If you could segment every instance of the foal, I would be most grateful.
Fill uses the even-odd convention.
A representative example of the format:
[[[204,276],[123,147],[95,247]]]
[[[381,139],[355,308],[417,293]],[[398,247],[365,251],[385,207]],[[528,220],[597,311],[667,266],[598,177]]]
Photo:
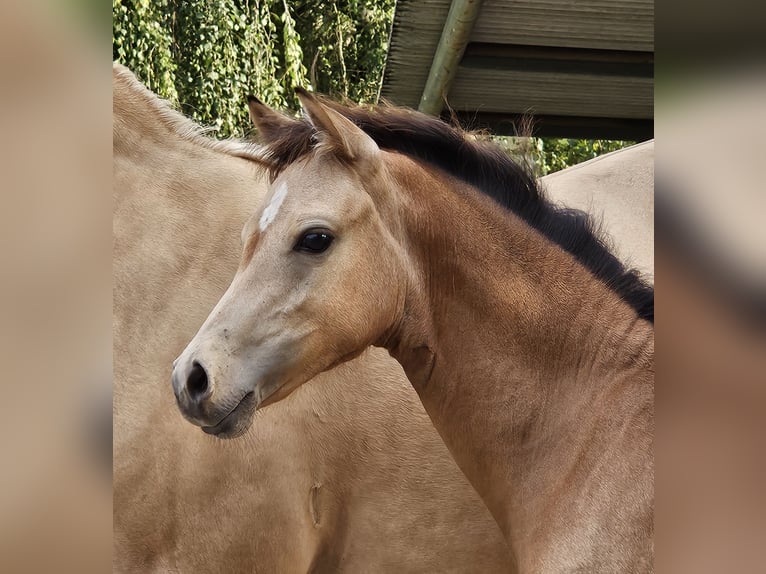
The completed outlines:
[[[220,424],[245,404],[265,405],[280,400],[316,374],[357,356],[369,345],[383,346],[400,362],[443,440],[500,525],[521,572],[646,572],[653,567],[653,291],[619,263],[593,233],[582,214],[555,210],[542,196],[534,180],[500,152],[424,115],[388,108],[371,111],[325,103],[301,91],[306,120],[285,119],[253,99],[250,112],[269,146],[273,183],[264,207],[256,212],[244,230],[245,246],[238,273],[223,297],[176,363],[172,382],[180,406],[189,419],[201,425]]]
[[[502,535],[486,508],[453,461],[399,367],[383,349],[371,349],[357,359],[320,375],[286,400],[253,414],[241,409],[236,423],[229,418],[228,432],[248,430],[236,443],[210,437],[182,420],[167,382],[168,368],[224,292],[237,268],[240,230],[254,209],[260,205],[268,189],[261,167],[241,158],[255,152],[250,145],[202,137],[201,129],[150,92],[125,67],[113,67],[114,159],[114,372],[113,571],[117,574],[219,573],[342,574],[401,572],[424,574],[507,573],[511,565]]]

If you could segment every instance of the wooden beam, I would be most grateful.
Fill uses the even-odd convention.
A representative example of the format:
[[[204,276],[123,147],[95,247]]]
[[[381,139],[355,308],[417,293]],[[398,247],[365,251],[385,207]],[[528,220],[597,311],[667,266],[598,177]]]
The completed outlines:
[[[654,53],[648,52],[534,46],[470,42],[466,48],[460,64],[462,67],[487,69],[529,71],[557,74],[583,74],[605,76],[622,76],[654,78]]]

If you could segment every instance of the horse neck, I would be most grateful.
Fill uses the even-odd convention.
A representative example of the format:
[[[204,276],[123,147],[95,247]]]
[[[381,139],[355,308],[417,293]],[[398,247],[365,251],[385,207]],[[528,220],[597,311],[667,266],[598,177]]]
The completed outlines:
[[[144,135],[141,122],[134,122],[128,113],[115,114],[114,147],[114,228],[115,348],[120,349],[115,358],[115,393],[132,394],[126,401],[145,403],[146,409],[135,409],[147,417],[158,416],[159,406],[176,409],[167,383],[168,367],[194,333],[224,291],[236,269],[239,256],[239,232],[267,187],[247,161],[196,145],[169,131],[160,137],[157,131]],[[128,424],[142,426],[144,420],[131,414],[124,417]],[[146,121],[151,123],[151,110],[146,110]]]
[[[598,456],[604,453],[615,425],[615,412],[630,418],[645,411],[652,402],[651,378],[644,375],[651,360],[653,332],[649,324],[638,319],[634,311],[571,256],[472,188],[433,174],[425,174],[413,186],[410,173],[408,209],[403,210],[412,268],[422,270],[411,288],[404,319],[386,343],[391,353],[400,361],[434,423],[463,471],[484,499],[511,544],[516,536],[529,537],[543,514],[550,520],[547,495],[563,488],[586,488],[577,482],[578,464],[598,464]],[[642,420],[638,424],[643,429],[650,422]]]

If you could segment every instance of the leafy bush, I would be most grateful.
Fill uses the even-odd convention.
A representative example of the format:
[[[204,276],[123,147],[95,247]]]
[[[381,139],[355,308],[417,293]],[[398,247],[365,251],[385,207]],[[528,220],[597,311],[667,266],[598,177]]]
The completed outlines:
[[[246,2],[231,0],[113,0],[113,58],[129,67],[150,89],[179,106],[182,111],[201,123],[219,127],[219,136],[241,135],[242,127],[247,125],[244,96],[252,92],[272,106],[285,107],[295,98],[284,86],[306,84],[299,38],[285,0],[258,0]]]
[[[361,102],[373,102],[377,99],[395,0],[342,0],[329,2],[272,0],[113,0],[113,59],[126,65],[152,90],[180,107],[183,112],[203,124],[218,126],[218,136],[241,135],[242,127],[248,125],[243,96],[252,92],[269,105],[280,108],[298,108],[292,87],[314,85],[319,91]]]
[[[535,138],[538,150],[537,163],[540,175],[545,175],[588,160],[633,144],[636,142],[615,140],[598,140],[547,138]]]

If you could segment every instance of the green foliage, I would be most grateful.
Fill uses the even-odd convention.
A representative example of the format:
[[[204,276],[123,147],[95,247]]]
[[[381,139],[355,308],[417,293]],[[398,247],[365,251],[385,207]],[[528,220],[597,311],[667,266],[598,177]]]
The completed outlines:
[[[549,138],[535,138],[538,158],[536,162],[541,175],[545,175],[588,160],[633,144],[636,142],[612,140],[597,140]]]
[[[540,177],[619,149],[636,143],[630,141],[570,139],[527,137],[493,136],[490,138],[498,144],[518,162],[526,164],[535,175]]]
[[[186,114],[203,124],[216,126],[220,137],[239,135],[248,123],[244,100],[250,92],[273,107],[297,109],[298,104],[292,88],[299,86],[311,89],[314,82],[320,91],[362,102],[376,101],[385,60],[387,38],[393,15],[394,0],[341,0],[327,3],[301,0],[113,0],[113,59],[127,65],[149,88],[178,106]]]
[[[286,3],[281,0],[255,0],[247,2],[235,0],[113,0],[113,58],[129,67],[151,89],[180,107],[182,111],[201,123],[218,127],[220,136],[240,135],[248,120],[244,103],[245,94],[254,93],[271,105],[284,108],[293,97],[291,91],[286,99],[285,82],[304,83],[305,71],[300,66],[300,40],[289,17],[284,11]]]
[[[395,4],[395,0],[331,0],[327,2],[317,2],[313,0],[299,0],[291,3],[295,6],[294,12],[299,14],[297,28],[304,41],[305,64],[311,72],[312,83],[319,92],[361,103],[373,103],[377,102],[388,46],[388,42]]]
[[[240,136],[249,123],[244,102],[246,94],[251,93],[273,107],[297,110],[298,104],[292,88],[300,86],[359,103],[377,102],[386,56],[395,0],[222,0],[113,0],[113,59],[126,65],[153,91],[167,99],[201,124],[216,126],[218,137]],[[622,147],[630,143],[599,140],[572,140],[548,138],[496,138],[515,157],[530,164],[538,175],[544,175]]]
[[[173,40],[170,30],[171,19],[168,0],[143,1],[113,0],[113,59],[126,65],[154,91],[164,97],[174,102],[178,102],[178,95],[175,85],[176,64],[172,48]]]

